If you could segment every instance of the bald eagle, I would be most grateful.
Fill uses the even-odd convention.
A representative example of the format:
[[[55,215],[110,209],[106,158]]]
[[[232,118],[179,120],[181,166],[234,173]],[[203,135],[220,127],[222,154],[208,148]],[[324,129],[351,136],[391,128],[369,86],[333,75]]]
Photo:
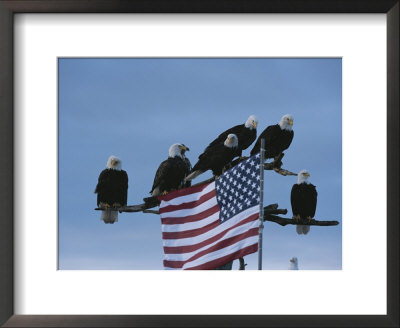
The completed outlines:
[[[208,170],[212,170],[214,176],[218,176],[222,174],[223,169],[225,165],[231,162],[236,156],[238,144],[238,137],[234,134],[229,134],[225,139],[224,143],[218,143],[211,147],[207,147],[205,151],[198,157],[199,159],[197,163],[194,166],[190,174],[186,177],[185,181],[191,181],[199,175],[203,173]]]
[[[95,191],[97,194],[97,206],[108,208],[102,211],[101,218],[105,223],[113,223],[118,221],[118,211],[116,209],[127,204],[128,175],[127,175],[126,171],[122,170],[122,164],[120,159],[115,156],[110,156],[107,162],[106,168],[100,173]]]
[[[238,145],[236,155],[241,156],[243,150],[247,149],[255,140],[257,135],[257,129],[258,120],[255,115],[251,115],[244,124],[237,125],[229,129],[222,133],[214,140],[209,144],[205,150],[205,152],[211,147],[215,146],[217,144],[223,144],[229,134],[235,134],[238,139]]]
[[[289,270],[299,270],[298,265],[298,261],[297,257],[293,257],[290,259],[290,263]]]
[[[287,114],[283,116],[278,124],[269,126],[261,133],[256,142],[255,145],[251,151],[251,156],[256,154],[260,152],[261,143],[261,139],[264,138],[265,140],[265,159],[272,158],[277,156],[289,147],[292,141],[294,135],[294,131],[292,130],[293,122],[293,116]]]
[[[184,160],[186,165],[185,172],[185,178],[189,175],[192,169],[192,167],[191,163],[187,157],[185,156],[184,155]],[[191,186],[191,181],[187,181],[184,179],[182,183],[182,187],[186,188]],[[189,150],[188,148],[187,150]]]
[[[298,175],[298,180],[297,184],[294,184],[291,191],[291,203],[293,215],[293,220],[299,221],[307,219],[310,221],[312,220],[315,214],[317,202],[317,194],[316,187],[312,184],[308,182],[308,177],[311,175],[305,170],[301,170]],[[298,234],[307,234],[310,229],[310,225],[296,225],[296,230]]]
[[[191,170],[191,165],[189,159],[185,156],[185,152],[190,149],[183,144],[179,144],[177,143],[170,146],[169,151],[169,155],[168,159],[162,162],[159,166],[156,172],[152,188],[150,192],[153,196],[157,196],[161,194],[169,192],[169,191],[189,186],[184,180]]]

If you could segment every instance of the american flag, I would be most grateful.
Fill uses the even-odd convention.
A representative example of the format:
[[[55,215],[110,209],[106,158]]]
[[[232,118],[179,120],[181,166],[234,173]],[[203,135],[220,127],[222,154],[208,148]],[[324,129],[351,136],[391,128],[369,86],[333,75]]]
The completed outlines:
[[[240,163],[224,173],[213,182],[171,192],[164,196],[159,197],[161,202],[159,211],[161,216],[164,257],[163,265],[167,269],[178,269],[209,270],[224,265],[233,260],[258,251],[259,185],[260,155],[257,154]]]

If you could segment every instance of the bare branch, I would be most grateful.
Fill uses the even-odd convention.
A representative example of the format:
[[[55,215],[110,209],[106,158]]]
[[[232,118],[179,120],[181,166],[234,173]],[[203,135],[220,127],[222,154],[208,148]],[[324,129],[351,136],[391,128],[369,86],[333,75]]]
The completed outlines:
[[[154,206],[153,205],[155,204],[150,204],[150,202],[157,200],[157,203],[158,202],[157,197],[148,197],[150,198],[145,198],[146,202],[142,204],[134,205],[130,205],[124,206],[117,208],[112,207],[112,209],[117,210],[121,213],[122,212],[128,212],[126,213],[136,212],[153,213],[157,212],[158,215],[158,211],[154,210],[153,211],[149,210],[149,209],[154,207],[159,205],[159,203],[158,203]],[[273,204],[269,205],[264,208],[264,212],[270,214],[286,214],[288,210],[284,209],[278,209],[278,204]],[[106,208],[104,207],[97,207],[99,208],[95,208],[95,210],[106,210]],[[199,183],[201,184],[206,183],[208,180],[205,182]]]
[[[276,156],[272,162],[266,163],[264,165],[264,170],[272,170],[281,175],[286,176],[290,175],[293,176],[297,176],[297,173],[292,172],[288,170],[281,168],[282,164],[282,158],[284,157],[284,153],[283,152]],[[240,157],[230,163],[226,165],[225,170],[229,169],[236,165],[242,161],[248,159],[248,157]]]
[[[274,203],[276,204],[271,204],[265,207],[264,208],[264,215],[275,214],[287,214],[287,209],[278,209],[278,204]]]
[[[146,203],[142,203],[144,204],[134,205],[130,205],[117,208],[110,208],[120,212],[129,212],[127,213],[134,212],[140,212],[146,210],[146,209],[154,207],[154,206],[149,207]],[[106,208],[104,207],[97,207],[99,208],[95,208],[95,210],[101,210],[99,211],[106,210]]]
[[[279,209],[278,204],[274,203],[264,207],[264,221],[274,222],[282,226],[291,225],[306,225],[329,226],[339,225],[339,221],[320,221],[312,219],[311,221],[306,220],[296,221],[294,219],[281,217],[275,214],[287,214],[287,209]],[[159,210],[150,210],[149,208],[156,207],[151,204],[150,205],[145,203],[137,205],[128,206],[124,206],[119,208],[112,208],[120,212],[125,212],[129,213],[134,212],[140,212],[154,214],[159,214]],[[99,208],[95,208],[95,210],[105,210],[106,208],[101,207]],[[149,197],[148,199],[152,200],[157,199],[157,197]],[[199,184],[208,182],[207,181]],[[159,204],[155,205],[158,206]]]
[[[293,219],[287,218],[283,218],[275,215],[269,214],[265,214],[264,217],[264,221],[268,221],[276,223],[282,225],[280,226],[285,226],[289,224],[294,225],[303,225],[330,226],[337,225],[340,223],[337,221],[320,221],[312,219],[311,221],[306,220],[296,221]]]
[[[274,209],[274,210],[278,209],[278,205],[279,207],[278,203],[273,203],[275,204],[271,204],[264,207],[264,210],[270,210]]]
[[[157,210],[143,210],[143,213],[146,213],[159,214],[159,211]]]
[[[142,204],[136,205],[126,206],[119,208],[119,212],[139,212],[151,207],[146,206],[146,203],[144,203]],[[154,207],[153,205],[152,207]]]
[[[287,170],[286,169],[278,168],[273,168],[273,169],[275,172],[284,176],[289,176],[287,175],[296,176],[299,175],[295,173]]]
[[[284,153],[283,152],[278,155],[278,156],[274,158],[273,162],[267,163],[264,164],[264,170],[274,170],[275,172],[284,176],[290,175],[293,176],[297,176],[297,174],[287,170],[281,168],[282,164],[282,159],[284,155]]]
[[[265,215],[282,214],[287,214],[287,209],[273,209],[275,210],[265,209],[264,207],[264,213]]]

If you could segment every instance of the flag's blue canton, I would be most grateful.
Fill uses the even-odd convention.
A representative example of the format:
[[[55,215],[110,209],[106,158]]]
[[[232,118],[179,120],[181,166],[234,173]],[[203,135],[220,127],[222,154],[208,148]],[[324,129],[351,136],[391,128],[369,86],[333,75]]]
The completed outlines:
[[[216,195],[218,204],[220,208],[220,222],[223,222],[252,206],[259,204],[260,199],[259,195],[260,185],[260,154],[257,154],[240,163],[227,171],[216,180]]]

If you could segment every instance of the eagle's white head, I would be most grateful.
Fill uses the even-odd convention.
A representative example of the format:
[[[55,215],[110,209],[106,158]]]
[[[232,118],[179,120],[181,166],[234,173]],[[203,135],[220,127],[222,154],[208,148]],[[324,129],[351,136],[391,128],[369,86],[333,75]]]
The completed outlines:
[[[238,147],[238,139],[236,135],[234,134],[229,134],[224,142],[225,147],[234,148]]]
[[[279,123],[279,127],[280,126],[282,130],[286,130],[291,131],[293,126],[293,119],[292,115],[289,114],[285,114],[281,119]]]
[[[117,157],[113,155],[111,156],[110,156],[107,162],[106,168],[107,167],[108,169],[112,169],[120,171],[122,168],[122,164],[121,160]]]
[[[245,127],[251,129],[249,130],[256,129],[258,124],[258,120],[256,116],[255,115],[251,115],[251,117],[250,115],[245,123]]]
[[[297,184],[305,183],[309,183],[308,179],[310,175],[310,174],[307,170],[303,170],[298,173],[298,179]]]
[[[188,150],[190,149],[183,144],[176,143],[172,145],[171,145],[169,149],[169,157],[173,158],[177,156],[182,158],[186,157],[184,155],[186,151],[190,151]]]
[[[298,261],[297,257],[292,257],[290,260],[290,265],[289,270],[299,270],[298,265]]]

